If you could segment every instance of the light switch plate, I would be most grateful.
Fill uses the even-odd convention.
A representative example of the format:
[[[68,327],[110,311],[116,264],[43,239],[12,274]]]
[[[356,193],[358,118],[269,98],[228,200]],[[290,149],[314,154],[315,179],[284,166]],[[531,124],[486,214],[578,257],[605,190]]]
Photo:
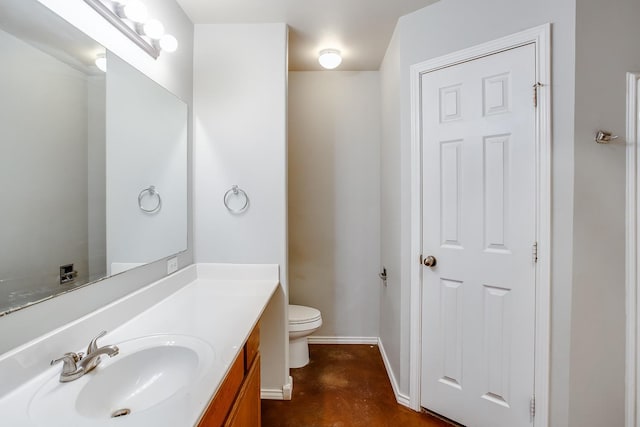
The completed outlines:
[[[177,257],[172,257],[167,260],[167,274],[175,273],[178,269],[178,261]]]

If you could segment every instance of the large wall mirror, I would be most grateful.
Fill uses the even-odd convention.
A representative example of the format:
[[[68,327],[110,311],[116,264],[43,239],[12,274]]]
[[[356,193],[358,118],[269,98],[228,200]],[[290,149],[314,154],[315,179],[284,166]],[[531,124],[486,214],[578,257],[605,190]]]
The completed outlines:
[[[0,316],[120,272],[187,250],[187,107],[185,103],[111,53],[35,0],[0,0],[0,184]],[[100,55],[106,59],[106,73],[97,67],[95,61]]]

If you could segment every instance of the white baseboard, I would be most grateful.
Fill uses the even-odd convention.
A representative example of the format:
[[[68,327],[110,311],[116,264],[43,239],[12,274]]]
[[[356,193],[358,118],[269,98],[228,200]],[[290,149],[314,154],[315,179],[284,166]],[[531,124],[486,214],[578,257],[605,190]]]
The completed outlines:
[[[308,344],[364,344],[377,345],[380,340],[376,337],[354,337],[332,336],[308,336]]]
[[[402,394],[399,390],[399,386],[395,376],[393,372],[385,350],[382,342],[379,338],[377,343],[389,378],[391,383],[394,394],[398,403],[411,409],[410,400],[409,396]]]
[[[396,399],[399,404],[404,406],[408,408],[409,409],[414,410],[411,406],[411,402],[409,396],[398,392],[396,395]]]
[[[286,400],[290,400],[292,399],[293,385],[293,377],[289,375],[288,380],[289,382],[283,386],[283,399]]]
[[[270,400],[292,400],[293,383],[293,379],[290,375],[288,378],[288,383],[283,385],[282,389],[273,389],[261,388],[261,399]]]
[[[274,400],[285,400],[284,395],[284,393],[282,389],[263,389],[265,388],[261,389],[261,399]]]

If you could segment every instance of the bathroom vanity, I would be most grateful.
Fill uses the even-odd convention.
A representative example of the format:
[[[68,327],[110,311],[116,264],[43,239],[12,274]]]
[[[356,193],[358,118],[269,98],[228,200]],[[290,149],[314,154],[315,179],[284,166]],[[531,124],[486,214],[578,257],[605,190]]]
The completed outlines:
[[[287,298],[277,265],[192,264],[194,257],[188,183],[193,85],[191,35],[193,25],[176,3],[160,2],[174,29],[185,35],[183,56],[148,61],[103,18],[82,1],[50,0],[0,0],[0,45],[6,69],[0,87],[0,106],[6,113],[0,119],[0,137],[8,154],[0,159],[5,199],[14,201],[3,209],[5,227],[0,227],[0,240],[12,243],[0,258],[0,426],[164,426],[259,425],[259,398],[288,399],[291,395],[291,380],[288,374]],[[97,346],[111,349],[91,371],[98,354],[87,350],[88,342],[104,330]],[[49,366],[57,358],[68,362],[64,384],[59,381],[63,365]],[[215,232],[207,237],[226,250],[225,236]],[[240,259],[200,254],[201,259]],[[97,67],[96,59],[107,60],[108,68]],[[77,353],[86,351],[93,354],[81,360]],[[286,266],[286,259],[273,261]]]
[[[248,426],[257,427],[261,426],[260,401],[260,367],[259,344],[259,326],[256,326],[248,339],[245,343],[241,352],[234,361],[227,375],[209,405],[198,425],[200,427],[216,427],[220,426],[231,427],[244,427]]]
[[[92,426],[113,425],[115,416],[119,426],[258,426],[260,422],[261,366],[260,336],[285,335],[280,329],[286,317],[275,315],[284,307],[280,290],[277,265],[231,265],[200,264],[193,265],[133,293],[93,313],[0,356],[0,369],[3,379],[0,389],[0,411],[3,425],[40,426]],[[69,351],[85,351],[77,342],[86,342],[102,329],[110,330],[98,345],[118,345],[119,354],[103,360],[94,370],[71,382],[59,383],[61,365],[49,367],[49,361]],[[265,358],[272,357],[265,342]]]

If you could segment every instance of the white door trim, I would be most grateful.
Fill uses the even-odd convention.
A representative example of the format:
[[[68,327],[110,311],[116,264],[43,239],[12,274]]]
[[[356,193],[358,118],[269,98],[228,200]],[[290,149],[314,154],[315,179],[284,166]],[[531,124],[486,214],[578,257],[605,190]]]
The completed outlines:
[[[640,73],[627,73],[627,126],[626,137],[627,151],[626,220],[626,380],[625,427],[636,427],[638,422],[637,411],[639,394],[637,377],[638,367],[638,344],[640,340],[638,322],[638,289],[640,284],[638,280],[638,270],[640,263],[638,257],[639,242],[637,234],[638,220],[638,208],[639,198],[637,185],[638,171],[639,138],[637,101],[640,88]]]
[[[542,84],[538,91],[536,115],[536,192],[537,218],[536,230],[538,249],[538,261],[536,269],[535,380],[536,415],[534,426],[547,426],[549,414],[550,330],[550,261],[551,239],[551,104],[550,40],[551,24],[546,24],[528,30],[411,66],[410,72],[411,94],[411,223],[410,348],[410,407],[415,410],[420,410],[421,353],[421,333],[422,269],[419,263],[422,240],[422,199],[421,140],[420,83],[422,74],[525,45],[534,44],[536,48],[536,80]]]

